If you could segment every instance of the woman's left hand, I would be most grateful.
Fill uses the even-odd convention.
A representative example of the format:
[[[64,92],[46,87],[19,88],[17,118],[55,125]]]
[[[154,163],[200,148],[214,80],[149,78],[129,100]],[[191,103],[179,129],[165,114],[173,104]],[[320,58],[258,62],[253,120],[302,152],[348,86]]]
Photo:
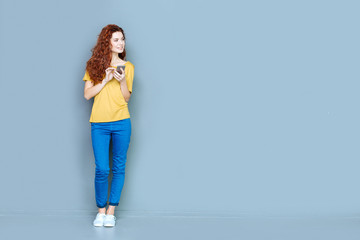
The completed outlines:
[[[123,69],[121,68],[120,67],[121,73],[121,74],[116,71],[117,70],[113,71],[114,78],[118,81],[120,82],[124,80],[125,80],[125,73]]]

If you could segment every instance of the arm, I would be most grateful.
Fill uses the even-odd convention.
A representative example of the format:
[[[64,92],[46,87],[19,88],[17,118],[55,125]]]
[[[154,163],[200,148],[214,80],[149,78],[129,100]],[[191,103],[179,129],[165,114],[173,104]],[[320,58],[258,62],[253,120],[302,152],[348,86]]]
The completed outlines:
[[[131,94],[131,93],[128,89],[128,88],[127,84],[125,80],[121,80],[123,81],[120,81],[120,89],[121,87],[122,94],[126,102],[129,102]]]
[[[106,84],[107,82],[106,83],[103,79],[101,83],[94,86],[94,83],[91,81],[87,81],[85,82],[84,91],[84,97],[88,100],[89,100],[93,97],[99,93]]]

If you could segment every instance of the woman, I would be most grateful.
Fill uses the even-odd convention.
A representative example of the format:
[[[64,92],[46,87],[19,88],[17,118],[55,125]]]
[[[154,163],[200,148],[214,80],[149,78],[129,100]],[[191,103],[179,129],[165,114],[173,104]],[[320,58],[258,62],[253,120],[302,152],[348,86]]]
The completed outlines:
[[[96,45],[92,50],[92,57],[88,60],[83,80],[85,81],[84,93],[84,97],[88,100],[94,97],[94,101],[90,118],[92,144],[95,160],[95,190],[96,204],[98,208],[98,212],[93,223],[94,226],[115,226],[115,222],[116,218],[114,214],[115,207],[118,206],[122,189],[124,184],[125,174],[125,167],[127,156],[127,151],[130,143],[131,129],[130,115],[128,109],[128,104],[132,91],[134,72],[134,65],[130,62],[126,60],[125,41],[125,37],[123,29],[116,25],[110,24],[103,28],[98,38]],[[113,157],[111,190],[109,199],[107,203],[108,190],[109,162],[109,152],[110,138],[112,141],[112,151]],[[115,68],[120,65],[124,65],[126,69],[118,73]],[[106,207],[108,202],[109,206],[106,212]]]

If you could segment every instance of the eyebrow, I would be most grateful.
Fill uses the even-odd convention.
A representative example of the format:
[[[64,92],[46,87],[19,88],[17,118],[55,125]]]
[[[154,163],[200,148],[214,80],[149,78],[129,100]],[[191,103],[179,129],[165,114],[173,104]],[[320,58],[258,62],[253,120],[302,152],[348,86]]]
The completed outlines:
[[[120,39],[118,38],[113,38],[116,39]],[[124,39],[123,37],[122,39]]]

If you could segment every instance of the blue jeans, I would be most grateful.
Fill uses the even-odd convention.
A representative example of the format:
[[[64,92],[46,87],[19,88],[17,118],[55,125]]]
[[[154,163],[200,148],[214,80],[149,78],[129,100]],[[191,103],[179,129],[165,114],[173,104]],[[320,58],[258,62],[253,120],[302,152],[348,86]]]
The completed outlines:
[[[125,168],[127,156],[127,151],[130,143],[131,129],[131,123],[130,118],[120,120],[111,122],[101,122],[97,123],[91,122],[91,135],[96,167],[95,170],[95,188],[96,204],[98,208],[102,208],[107,205],[108,185],[108,178],[110,169],[109,164],[109,153],[110,139],[112,139],[112,148],[113,160],[112,171],[113,175],[111,185],[111,189],[109,201],[109,205],[118,206],[125,178]]]

